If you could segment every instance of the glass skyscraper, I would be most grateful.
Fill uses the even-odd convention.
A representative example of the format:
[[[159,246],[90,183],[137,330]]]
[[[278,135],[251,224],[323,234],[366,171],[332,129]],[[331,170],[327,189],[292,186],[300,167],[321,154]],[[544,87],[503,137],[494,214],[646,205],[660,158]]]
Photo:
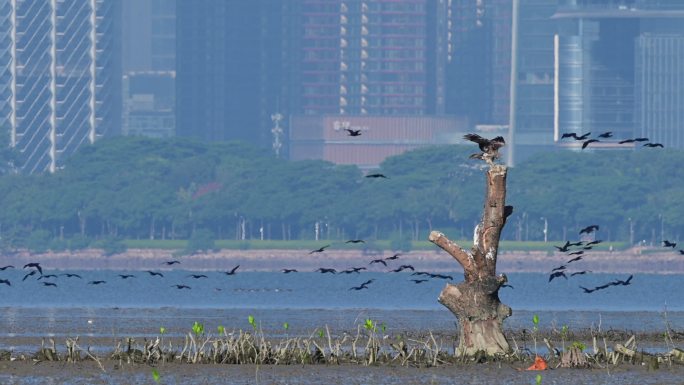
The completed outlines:
[[[0,91],[0,128],[10,131],[11,145],[18,154],[18,162],[15,166],[25,173],[53,172],[63,165],[64,159],[84,143],[92,143],[99,137],[116,133],[120,130],[121,104],[121,82],[119,34],[120,10],[118,1],[106,0],[0,0],[0,76],[2,87]]]

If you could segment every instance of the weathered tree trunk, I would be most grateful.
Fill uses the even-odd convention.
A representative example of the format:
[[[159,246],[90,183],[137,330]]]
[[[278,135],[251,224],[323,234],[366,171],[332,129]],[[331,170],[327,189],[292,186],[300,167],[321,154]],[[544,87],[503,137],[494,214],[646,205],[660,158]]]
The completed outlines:
[[[456,316],[459,322],[460,336],[457,355],[473,356],[480,351],[490,355],[510,353],[510,346],[502,331],[503,320],[511,315],[511,308],[501,303],[498,296],[498,289],[508,280],[504,274],[496,276],[496,264],[500,234],[512,207],[505,207],[506,180],[507,168],[502,165],[492,165],[486,173],[487,181],[484,208],[481,222],[475,227],[472,251],[468,252],[436,230],[430,233],[429,240],[440,247],[454,257],[464,269],[464,281],[456,285],[448,284],[441,292],[438,300]]]

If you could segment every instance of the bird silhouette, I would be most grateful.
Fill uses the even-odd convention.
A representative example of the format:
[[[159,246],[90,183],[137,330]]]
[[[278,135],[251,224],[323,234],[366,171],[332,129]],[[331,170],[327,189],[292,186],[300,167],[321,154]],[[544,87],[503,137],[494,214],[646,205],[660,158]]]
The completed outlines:
[[[352,268],[342,271],[341,273],[349,274],[351,273],[355,273],[359,274],[361,270],[368,270],[364,267],[352,267]]]
[[[388,177],[383,174],[379,173],[373,173],[365,176],[367,178],[373,178],[375,179],[380,178],[389,179]]]
[[[612,132],[608,131],[610,132],[608,132],[603,133],[597,136],[600,138],[611,138],[613,136]]]
[[[361,130],[356,130],[348,128],[343,129],[348,132],[348,136],[360,136],[361,134]]]
[[[554,244],[554,247],[558,249],[558,250],[562,252],[566,252],[569,251],[570,242],[569,241],[565,241],[567,242],[562,246],[555,246]]]
[[[664,148],[663,144],[659,143],[646,143],[642,146],[646,147],[650,147],[653,148],[657,147]]]
[[[5,279],[0,279],[0,284],[6,284],[7,286],[11,286],[11,282],[9,280]]]
[[[583,293],[591,293],[595,291],[597,290],[595,289],[589,289],[582,286],[578,286],[585,292]]]
[[[582,250],[578,251],[568,253],[568,255],[580,255],[584,254],[584,251]]]
[[[548,283],[549,282],[558,277],[562,277],[566,279],[567,279],[567,277],[564,272],[565,271],[559,271],[552,273],[549,277]]]
[[[129,274],[119,274],[118,276],[122,278],[122,279],[135,278],[135,275]]]
[[[42,268],[39,263],[36,263],[32,262],[27,264],[22,268],[34,268],[38,270],[38,271],[41,275],[43,274],[42,269]]]
[[[561,137],[561,140],[567,138],[573,138],[577,140],[577,134],[573,132],[571,133],[563,133]]]
[[[82,279],[82,277],[80,275],[71,273],[70,273],[59,274],[68,278],[77,278]]]
[[[360,243],[365,243],[365,241],[361,239],[350,239],[352,240],[348,240],[344,243],[355,243],[353,244]]]
[[[635,138],[634,141],[637,142],[645,142],[649,141],[649,138],[641,137],[639,138]]]
[[[498,136],[490,140],[482,137],[479,135],[470,133],[463,136],[464,139],[477,143],[482,153],[478,154],[472,154],[469,158],[475,158],[483,160],[492,166],[494,160],[499,159],[499,154],[498,150],[505,145],[505,141],[502,136]]]
[[[431,274],[432,273],[421,271],[417,272],[415,272],[410,275],[412,276],[430,276]]]
[[[428,279],[412,279],[410,280],[417,284],[421,284],[420,283],[428,281]]]
[[[88,284],[93,285],[98,285],[106,283],[106,281],[102,280],[96,280],[88,282]]]
[[[39,280],[43,279],[58,278],[58,276],[54,274],[49,274],[45,275],[41,275],[38,279]]]
[[[576,140],[581,141],[587,139],[591,134],[591,132],[589,132],[579,136],[576,135],[575,138]]]
[[[581,234],[585,233],[589,234],[595,231],[598,231],[599,229],[599,225],[590,225],[580,230],[579,234],[581,235]]]
[[[591,246],[586,246],[581,249],[583,250],[591,250],[594,248]]]
[[[30,276],[32,276],[38,273],[38,271],[36,270],[32,270],[23,277],[22,281],[24,281]]]
[[[8,266],[0,267],[0,271],[3,271],[9,268],[16,268],[12,265],[6,265]]]
[[[181,262],[177,260],[172,260],[170,261],[166,261],[162,263],[169,266],[176,264],[180,264]]]
[[[682,249],[678,250],[681,255],[684,255],[684,250],[680,250]]]
[[[432,278],[436,278],[448,280],[453,280],[453,277],[449,275],[435,274],[430,274],[428,275]]]
[[[574,276],[579,275],[585,275],[587,273],[592,272],[587,270],[588,271],[582,271],[571,273],[570,277]]]
[[[512,289],[513,289],[515,288],[511,285],[507,284],[505,284],[501,285],[502,289],[504,287],[508,287]]]
[[[670,247],[674,249],[676,247],[677,243],[674,243],[667,240],[663,240],[663,247]]]
[[[387,266],[387,264],[384,259],[374,259],[376,260],[372,260],[369,264],[380,263],[384,265],[385,266]]]
[[[282,269],[282,272],[286,274],[293,273],[295,273],[299,271],[295,269]]]
[[[235,275],[237,270],[240,266],[241,265],[238,265],[236,266],[231,270],[223,273],[226,275]]]
[[[205,275],[201,274],[191,274],[186,277],[190,277],[196,279],[205,278],[209,278]]]
[[[633,275],[631,275],[625,280],[617,280],[613,281],[613,284],[617,286],[618,285],[626,286],[631,284],[631,281],[633,277]]]
[[[596,240],[586,243],[587,246],[596,245],[602,242],[602,240]]]
[[[390,257],[385,258],[385,260],[395,260],[399,259],[399,256],[403,254],[397,253]]]
[[[176,287],[178,289],[190,289],[192,288],[188,286],[183,284],[174,284],[176,285],[171,285],[171,287]]]
[[[151,276],[157,276],[164,277],[164,276],[161,272],[157,272],[148,270],[145,271]]]
[[[576,257],[571,259],[566,262],[567,264],[577,261],[581,260],[583,258],[582,256],[578,256]]]
[[[624,139],[626,140],[622,140],[617,143],[619,144],[634,143],[635,141],[635,139]]]
[[[328,273],[335,274],[338,272],[333,268],[320,268],[315,271],[323,274]]]
[[[330,247],[331,245],[329,244],[327,245],[326,245],[317,249],[310,251],[309,254],[324,252],[326,248]]]
[[[348,290],[356,290],[356,291],[364,289],[368,289],[367,283],[366,285],[365,283],[355,287],[352,287]]]
[[[597,142],[599,142],[599,140],[597,139],[591,139],[584,141],[581,147],[582,150],[586,148],[589,144]]]
[[[552,269],[552,272],[564,270],[567,268],[565,265],[562,265],[556,268]]]
[[[47,287],[48,286],[57,287],[57,284],[56,283],[48,282],[42,282],[43,285]]]
[[[411,265],[409,265],[405,264],[407,265],[402,265],[398,268],[403,270],[407,269],[413,271],[415,271],[414,267]]]

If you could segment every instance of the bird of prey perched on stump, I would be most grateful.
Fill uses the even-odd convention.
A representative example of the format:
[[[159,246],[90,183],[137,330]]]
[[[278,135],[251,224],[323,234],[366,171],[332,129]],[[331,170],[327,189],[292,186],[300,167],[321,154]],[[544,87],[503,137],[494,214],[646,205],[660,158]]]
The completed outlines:
[[[493,161],[499,158],[499,154],[498,149],[505,145],[504,137],[498,136],[490,140],[482,137],[476,134],[464,134],[464,139],[477,143],[482,153],[469,155],[471,159],[479,159],[483,160],[489,164],[490,166],[493,165]]]

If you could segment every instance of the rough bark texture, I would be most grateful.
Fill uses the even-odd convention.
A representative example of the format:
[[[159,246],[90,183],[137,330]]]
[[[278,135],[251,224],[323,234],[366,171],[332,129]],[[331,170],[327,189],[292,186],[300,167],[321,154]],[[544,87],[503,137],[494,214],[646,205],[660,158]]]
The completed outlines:
[[[430,233],[429,240],[439,246],[457,260],[464,270],[465,281],[456,285],[448,284],[441,292],[438,300],[456,316],[459,322],[460,332],[459,346],[456,355],[472,356],[482,351],[489,355],[510,353],[510,346],[502,331],[503,320],[511,315],[511,308],[501,303],[498,296],[498,289],[508,280],[504,274],[496,276],[496,264],[500,234],[506,220],[505,196],[507,167],[500,165],[492,165],[486,173],[487,182],[485,202],[481,221],[476,227],[474,232],[473,247],[469,253],[437,230]]]

